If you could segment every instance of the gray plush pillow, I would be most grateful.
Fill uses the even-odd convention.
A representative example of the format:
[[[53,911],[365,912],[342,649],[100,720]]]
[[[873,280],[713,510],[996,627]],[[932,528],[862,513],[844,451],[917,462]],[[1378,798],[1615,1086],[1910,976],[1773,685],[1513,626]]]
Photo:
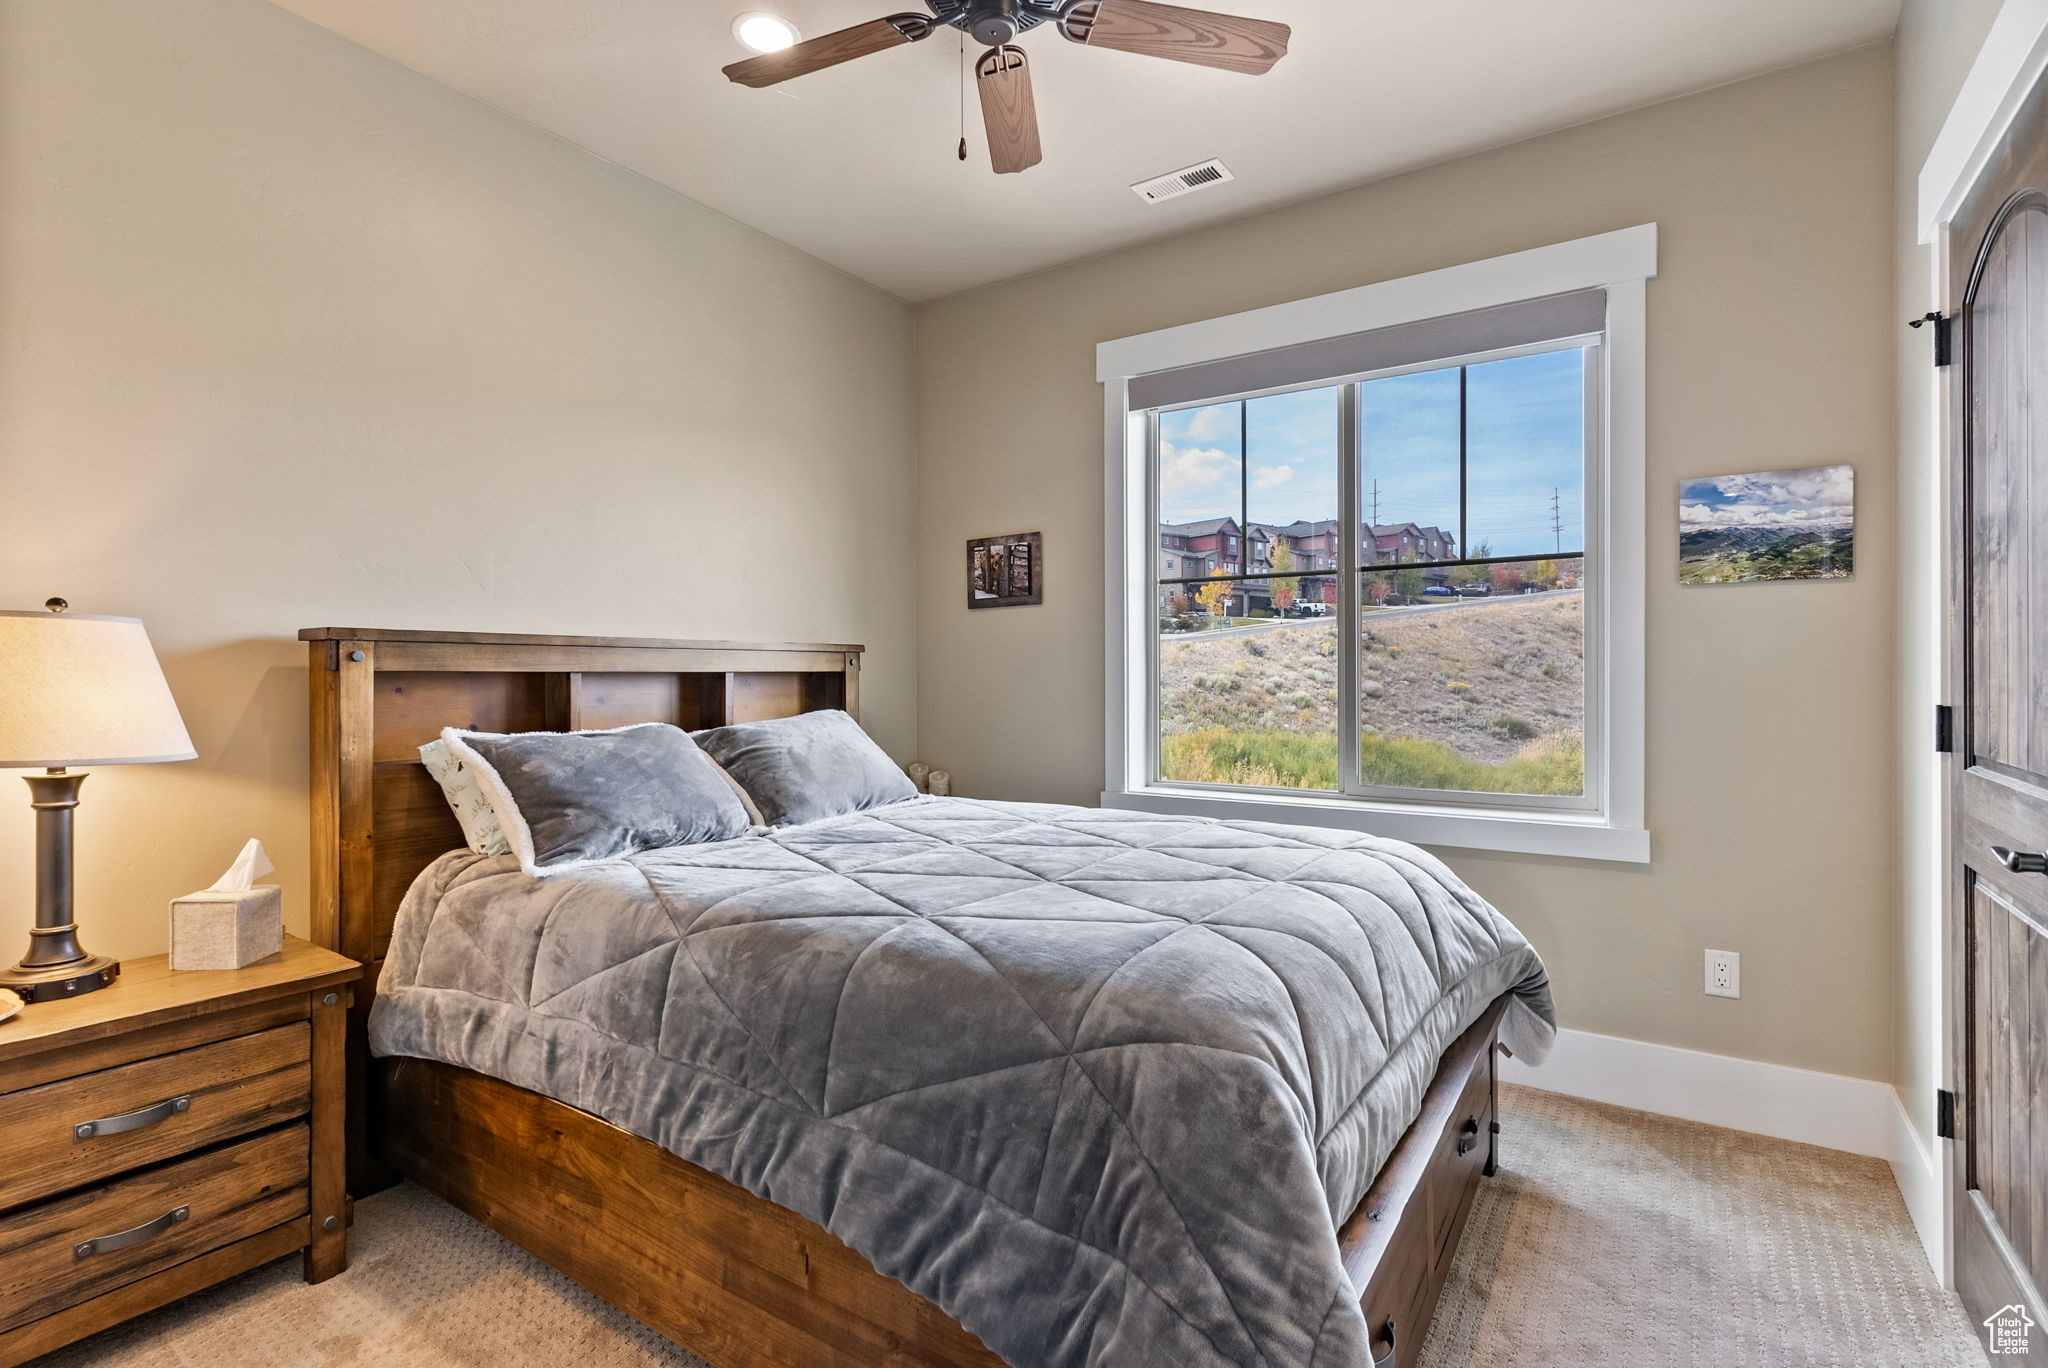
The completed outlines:
[[[917,788],[846,712],[828,709],[781,719],[722,727],[692,734],[705,751],[731,774],[753,799],[766,823],[775,826],[803,823],[917,797]]]
[[[687,733],[669,724],[647,723],[606,731],[500,734],[445,729],[441,735],[451,751],[473,770],[478,786],[495,811],[523,871],[538,878],[648,849],[729,839],[747,833],[751,819],[733,787]]]

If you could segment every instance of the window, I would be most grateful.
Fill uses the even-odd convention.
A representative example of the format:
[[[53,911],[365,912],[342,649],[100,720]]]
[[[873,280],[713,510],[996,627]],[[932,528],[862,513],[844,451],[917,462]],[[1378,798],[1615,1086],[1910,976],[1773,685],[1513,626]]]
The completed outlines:
[[[1162,575],[1155,650],[1153,778],[1161,783],[1411,796],[1476,792],[1587,807],[1583,494],[1588,456],[1589,376],[1598,373],[1598,338],[1581,339],[1271,395],[1157,411],[1151,417],[1157,538],[1166,547],[1190,525],[1236,522],[1255,551],[1246,571]],[[1336,577],[1314,577],[1312,544],[1338,526],[1342,484],[1358,490],[1358,629],[1353,650],[1336,617],[1309,610],[1345,604]],[[1340,452],[1357,453],[1340,481]]]
[[[1641,816],[1642,283],[1654,269],[1654,228],[1643,228],[1108,344],[1098,360],[1109,391],[1110,495],[1119,512],[1111,560],[1124,605],[1112,626],[1110,759],[1105,803],[1147,809],[1355,826],[1425,843],[1645,860],[1649,847]]]
[[[1298,610],[1309,600],[1336,602],[1333,580],[1302,577],[1292,546],[1336,525],[1342,389],[1322,387],[1218,404],[1202,404],[1156,413],[1152,422],[1158,536],[1169,537],[1211,523],[1242,528],[1249,543],[1263,549],[1243,574],[1227,562],[1214,572],[1161,581],[1156,639],[1157,777],[1179,783],[1336,791],[1339,697],[1335,619],[1306,616]]]
[[[1587,808],[1584,475],[1597,438],[1591,378],[1600,372],[1599,339],[1583,338],[1358,381],[1356,450],[1362,526],[1402,525],[1398,554],[1381,554],[1368,538],[1361,566],[1356,674],[1360,792],[1475,793],[1560,800],[1543,806]]]

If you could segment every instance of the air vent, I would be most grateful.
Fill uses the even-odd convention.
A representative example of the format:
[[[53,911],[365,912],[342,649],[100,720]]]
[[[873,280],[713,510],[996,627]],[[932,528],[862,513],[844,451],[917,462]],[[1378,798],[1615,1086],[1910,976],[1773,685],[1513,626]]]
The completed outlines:
[[[1188,194],[1233,180],[1234,176],[1220,160],[1212,159],[1132,186],[1133,191],[1148,203],[1156,203]]]

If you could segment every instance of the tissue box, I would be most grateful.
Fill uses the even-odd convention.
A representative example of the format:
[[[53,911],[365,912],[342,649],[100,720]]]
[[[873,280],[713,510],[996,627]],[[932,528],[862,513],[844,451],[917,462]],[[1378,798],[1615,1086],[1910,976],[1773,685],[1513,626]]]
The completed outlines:
[[[282,889],[276,885],[260,885],[241,891],[205,890],[173,900],[171,907],[170,966],[173,970],[208,970],[237,969],[282,951]]]

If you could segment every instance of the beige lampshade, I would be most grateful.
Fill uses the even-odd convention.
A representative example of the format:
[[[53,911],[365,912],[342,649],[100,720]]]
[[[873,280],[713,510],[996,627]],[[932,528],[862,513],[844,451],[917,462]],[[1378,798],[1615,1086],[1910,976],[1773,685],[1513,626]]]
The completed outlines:
[[[0,768],[32,768],[146,763],[195,759],[193,747],[142,624],[138,619],[40,611],[0,611]]]

